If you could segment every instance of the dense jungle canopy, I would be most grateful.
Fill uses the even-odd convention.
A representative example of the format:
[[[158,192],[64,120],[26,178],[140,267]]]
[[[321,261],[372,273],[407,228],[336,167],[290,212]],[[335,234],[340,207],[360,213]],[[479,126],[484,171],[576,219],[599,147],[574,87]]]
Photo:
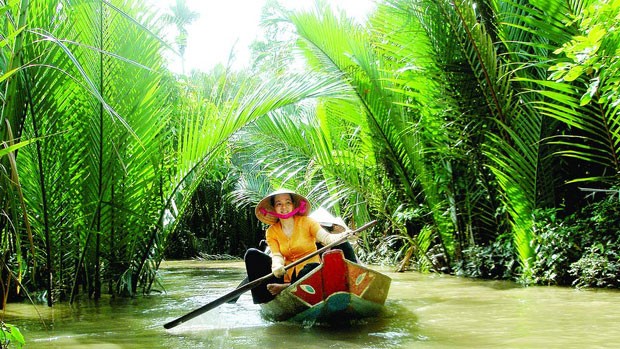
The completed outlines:
[[[282,187],[293,189],[345,219],[352,228],[376,218],[380,223],[360,238],[357,249],[364,262],[389,263],[402,270],[431,271],[486,278],[511,279],[526,283],[608,287],[620,287],[620,112],[620,0],[379,0],[365,23],[359,24],[319,0],[314,10],[287,11],[271,0],[264,9],[265,38],[253,44],[253,66],[239,72],[220,65],[208,73],[173,74],[166,68],[165,53],[184,53],[183,27],[194,16],[181,0],[170,14],[156,13],[141,0],[0,0],[1,17],[0,216],[0,287],[4,303],[31,295],[52,304],[82,295],[98,299],[103,292],[124,297],[147,292],[156,286],[158,265],[163,259],[215,255],[240,256],[260,240],[263,228],[253,215],[253,207],[267,192]],[[161,33],[172,25],[180,29],[178,39],[168,43]]]

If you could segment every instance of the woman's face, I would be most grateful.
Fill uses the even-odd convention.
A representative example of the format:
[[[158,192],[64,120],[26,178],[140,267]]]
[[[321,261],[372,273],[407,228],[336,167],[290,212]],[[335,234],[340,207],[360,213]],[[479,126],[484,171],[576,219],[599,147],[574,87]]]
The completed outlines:
[[[279,194],[274,197],[274,209],[276,213],[281,214],[287,214],[291,212],[294,208],[294,206],[292,198],[290,194]]]

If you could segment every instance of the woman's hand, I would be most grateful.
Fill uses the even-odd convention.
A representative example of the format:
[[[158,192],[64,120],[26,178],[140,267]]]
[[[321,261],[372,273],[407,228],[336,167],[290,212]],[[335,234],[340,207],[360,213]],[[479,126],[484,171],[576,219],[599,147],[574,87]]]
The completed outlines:
[[[285,273],[286,272],[284,268],[285,261],[283,256],[279,253],[274,253],[272,256],[272,263],[271,268],[272,272],[276,277],[281,278]]]
[[[272,270],[273,274],[278,278],[282,278],[286,272],[284,266],[280,265]]]
[[[352,230],[348,230],[343,233],[344,234],[348,234],[347,239],[348,242],[351,243],[355,243],[359,237],[359,235],[353,231]]]

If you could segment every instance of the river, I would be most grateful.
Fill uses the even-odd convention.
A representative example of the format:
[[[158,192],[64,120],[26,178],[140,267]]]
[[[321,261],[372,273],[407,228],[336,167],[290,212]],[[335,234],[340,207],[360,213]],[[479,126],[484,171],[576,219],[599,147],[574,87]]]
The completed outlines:
[[[3,320],[19,327],[26,340],[26,348],[266,348],[537,348],[616,348],[620,346],[620,292],[616,290],[581,290],[557,287],[523,287],[512,282],[475,280],[438,274],[396,273],[384,268],[377,268],[393,278],[384,315],[345,326],[305,326],[296,324],[267,322],[259,316],[259,307],[253,304],[249,293],[242,296],[236,304],[225,304],[169,330],[163,329],[163,324],[181,316],[232,290],[245,275],[242,262],[226,262],[177,261],[164,263],[160,271],[162,283],[156,287],[163,292],[131,299],[80,300],[73,305],[57,304],[50,308],[42,304],[9,304]]]

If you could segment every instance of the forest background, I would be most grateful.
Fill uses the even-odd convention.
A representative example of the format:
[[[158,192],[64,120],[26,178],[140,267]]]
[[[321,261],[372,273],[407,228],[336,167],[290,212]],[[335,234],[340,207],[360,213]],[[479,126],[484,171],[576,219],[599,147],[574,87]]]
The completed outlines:
[[[389,264],[398,269],[513,280],[527,284],[620,287],[619,96],[620,0],[379,0],[365,24],[354,21],[319,1],[314,9],[290,12],[270,0],[264,8],[265,37],[252,45],[253,66],[237,72],[222,64],[207,73],[171,74],[163,57],[172,50],[184,58],[187,25],[196,15],[180,0],[163,16],[139,1],[99,0],[1,0],[0,91],[2,113],[0,117],[0,286],[3,304],[28,297],[46,302],[74,301],[76,297],[133,296],[157,288],[157,270],[162,259],[238,256],[261,239],[264,227],[254,217],[253,206],[271,190],[285,186],[306,195],[315,207],[321,206],[344,218],[352,228],[376,218],[380,224],[360,237],[356,250],[364,262]],[[162,32],[173,25],[179,31],[173,43],[162,39]]]

